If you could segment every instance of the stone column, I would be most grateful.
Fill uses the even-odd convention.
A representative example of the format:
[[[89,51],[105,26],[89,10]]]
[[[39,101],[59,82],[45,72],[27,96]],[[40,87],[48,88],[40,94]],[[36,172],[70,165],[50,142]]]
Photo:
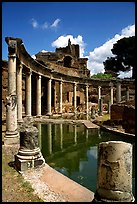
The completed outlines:
[[[116,101],[118,104],[121,100],[121,83],[119,82],[117,82],[116,89]]]
[[[48,84],[47,89],[48,87],[47,96],[47,112],[48,110],[47,115],[51,115],[52,114],[51,111],[51,86],[52,80],[50,77],[48,80]]]
[[[73,93],[74,103],[74,113],[76,114],[77,101],[76,100],[76,83],[74,83],[74,89]]]
[[[22,115],[22,72],[23,66],[20,62],[20,64],[17,68],[17,112],[18,122],[23,122]]]
[[[86,85],[86,114],[88,114],[88,85]]]
[[[56,114],[56,84],[54,84],[54,108]]]
[[[8,59],[8,95],[6,98],[6,134],[4,140],[4,144],[11,144],[18,143],[19,141],[19,133],[17,127],[17,103],[16,86],[16,47],[17,45],[15,40],[10,40],[12,41],[8,41],[8,52],[9,50]]]
[[[109,141],[107,142],[103,142],[99,144],[98,149],[98,167],[97,176],[98,174],[97,183],[97,189],[95,193],[95,201],[110,202],[133,202],[134,198],[132,194],[132,144],[120,141]]]
[[[126,87],[126,101],[130,100],[129,99],[129,87]]]
[[[101,99],[101,86],[98,86],[98,100]]]
[[[98,109],[99,115],[102,115],[102,110],[103,102],[101,98],[101,86],[98,86]]]
[[[39,74],[37,77],[37,89],[36,98],[37,96],[36,101],[36,114],[37,116],[41,116],[41,77]]]
[[[111,90],[110,97],[110,105],[114,104],[113,103],[113,85],[111,85],[110,88],[111,89],[110,92]]]
[[[32,72],[30,69],[26,74],[26,116],[31,117],[31,76]]]
[[[62,113],[62,81],[60,81],[59,84],[59,113]]]

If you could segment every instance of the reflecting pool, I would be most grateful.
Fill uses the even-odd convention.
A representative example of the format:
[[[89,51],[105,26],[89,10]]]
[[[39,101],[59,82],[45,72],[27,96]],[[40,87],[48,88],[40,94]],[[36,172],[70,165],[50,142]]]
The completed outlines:
[[[122,141],[127,142],[133,144],[133,193],[135,197],[135,138],[124,136],[122,136],[102,130],[94,129],[88,129],[82,124],[59,124],[47,123],[49,124],[43,123],[45,124],[37,124],[39,131],[39,145],[44,158],[46,162],[52,167],[63,174],[68,177],[92,191],[95,192],[96,188],[97,176],[97,147],[100,142],[111,141]]]

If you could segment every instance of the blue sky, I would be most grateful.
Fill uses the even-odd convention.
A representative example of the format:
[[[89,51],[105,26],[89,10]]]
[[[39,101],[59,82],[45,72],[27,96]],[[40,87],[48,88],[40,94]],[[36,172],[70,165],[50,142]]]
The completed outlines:
[[[103,63],[107,57],[112,56],[111,50],[114,43],[121,38],[135,35],[135,2],[2,2],[2,59],[8,59],[7,46],[5,40],[6,36],[13,37],[22,38],[26,49],[31,56],[35,57],[34,55],[41,51],[53,51],[54,53],[56,47],[63,47],[67,45],[69,37],[72,44],[79,44],[81,57],[88,57],[88,68],[91,72],[91,75],[100,72],[104,72]]]

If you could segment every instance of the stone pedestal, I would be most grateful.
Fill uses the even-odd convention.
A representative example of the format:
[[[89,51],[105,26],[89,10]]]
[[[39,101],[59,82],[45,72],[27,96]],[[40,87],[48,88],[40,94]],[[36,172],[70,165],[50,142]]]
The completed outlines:
[[[20,133],[20,147],[17,155],[15,155],[15,164],[16,168],[20,171],[22,171],[26,170],[30,168],[34,168],[40,166],[45,163],[45,161],[41,153],[40,149],[38,145],[38,131],[36,127],[32,126],[28,126],[26,127],[22,127]]]
[[[108,142],[103,142],[99,144],[98,151],[98,172],[97,189],[95,195],[95,199],[93,199],[97,202],[133,202],[134,198],[132,194],[132,144],[120,141],[110,141]]]

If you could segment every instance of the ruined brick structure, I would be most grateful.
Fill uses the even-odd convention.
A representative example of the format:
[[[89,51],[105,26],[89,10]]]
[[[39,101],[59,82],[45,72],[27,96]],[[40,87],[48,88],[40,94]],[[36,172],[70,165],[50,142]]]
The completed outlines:
[[[89,77],[90,75],[90,70],[87,69],[87,58],[80,58],[79,44],[71,44],[70,38],[68,41],[68,45],[66,47],[60,48],[56,48],[56,51],[54,52],[39,52],[39,53],[34,56],[36,56],[36,60],[43,64],[44,63],[45,65],[49,65],[49,62],[51,62],[55,64],[60,65],[58,68],[60,71],[60,66],[62,67],[66,67],[70,69],[72,71],[77,71],[79,75],[80,76]]]

